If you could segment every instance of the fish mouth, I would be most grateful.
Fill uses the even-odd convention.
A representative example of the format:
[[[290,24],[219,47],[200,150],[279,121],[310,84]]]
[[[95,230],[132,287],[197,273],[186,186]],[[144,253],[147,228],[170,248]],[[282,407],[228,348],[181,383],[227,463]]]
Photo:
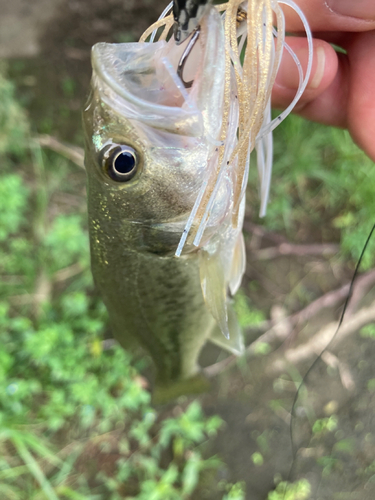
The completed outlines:
[[[132,236],[128,237],[127,242],[131,241],[132,247],[136,247],[140,252],[147,253],[164,257],[173,257],[185,224],[185,219],[181,219],[173,221],[153,223],[153,222],[148,223],[145,221],[131,221],[132,230]],[[188,244],[184,249],[184,256],[195,254],[199,249],[193,245]]]
[[[197,137],[203,135],[203,123],[202,114],[195,101],[187,92],[182,82],[167,55],[167,43],[163,41],[151,44],[145,43],[109,44],[105,43],[97,43],[92,50],[93,86],[99,90],[100,98],[117,113],[128,119],[138,121],[169,132]]]
[[[144,42],[116,44],[98,43],[92,48],[93,85],[99,92],[99,97],[117,113],[128,119],[137,121],[172,133],[194,137],[201,137],[208,132],[211,137],[217,137],[221,116],[220,111],[222,106],[224,89],[225,53],[224,32],[220,16],[213,7],[209,7],[207,14],[200,24],[201,32],[199,42],[195,44],[184,67],[184,82],[193,82],[192,87],[188,90],[178,72],[178,66],[185,49],[185,42],[177,46],[173,37],[167,42],[163,40],[153,43]]]

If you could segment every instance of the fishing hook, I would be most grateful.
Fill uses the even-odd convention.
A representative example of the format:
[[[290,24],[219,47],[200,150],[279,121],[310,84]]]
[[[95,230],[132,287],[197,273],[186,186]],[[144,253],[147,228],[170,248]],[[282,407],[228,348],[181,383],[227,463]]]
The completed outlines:
[[[183,70],[187,60],[200,35],[200,26],[197,26],[192,37],[189,42],[182,55],[179,61],[177,68],[177,74],[181,80],[185,88],[191,88],[193,84],[194,80],[186,82],[183,77]]]

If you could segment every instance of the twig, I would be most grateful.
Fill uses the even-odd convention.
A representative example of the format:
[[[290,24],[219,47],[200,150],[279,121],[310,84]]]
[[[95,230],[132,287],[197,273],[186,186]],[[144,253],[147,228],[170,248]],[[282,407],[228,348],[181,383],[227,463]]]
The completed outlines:
[[[275,232],[269,231],[263,227],[253,223],[245,218],[244,222],[243,227],[246,232],[260,236],[274,242],[279,245],[283,243],[288,243],[287,239],[282,235]]]
[[[30,304],[35,302],[35,299],[34,294],[24,293],[26,294],[22,294],[10,296],[7,299],[10,304],[18,306],[21,305],[25,305]]]
[[[246,357],[249,358],[256,356],[260,346],[264,344],[272,345],[275,341],[282,342],[289,336],[293,328],[297,327],[297,325],[306,321],[318,313],[324,308],[333,307],[346,298],[349,291],[350,283],[347,283],[339,289],[329,292],[315,300],[306,307],[300,311],[277,321],[273,320],[266,321],[256,327],[268,330],[248,346],[245,352]],[[217,375],[234,364],[237,357],[232,355],[227,358],[204,369],[204,372],[207,377],[213,377]],[[354,291],[359,285],[360,289],[365,283],[367,287],[375,282],[375,269],[358,277],[356,281]],[[349,318],[348,313],[345,318]],[[338,324],[332,323],[334,326]]]
[[[305,322],[325,308],[336,306],[338,303],[346,298],[349,291],[350,283],[347,283],[338,289],[329,292],[320,297],[301,310],[287,317],[292,325],[296,325],[300,323]],[[354,307],[357,302],[357,298],[364,296],[357,294],[357,287],[361,290],[367,289],[375,283],[375,270],[372,270],[357,277],[354,287],[354,291],[347,310],[346,315],[349,316]],[[259,330],[266,331],[264,339],[266,339],[269,332],[276,324],[274,320],[269,320],[263,322],[255,327]]]
[[[255,260],[268,260],[287,255],[303,256],[310,255],[329,255],[336,254],[339,250],[339,245],[335,244],[313,244],[299,245],[284,242],[277,246],[265,248],[251,253],[251,258]]]
[[[329,366],[335,368],[339,370],[340,377],[343,387],[349,391],[351,391],[355,388],[355,384],[348,365],[341,360],[336,356],[327,350],[321,356],[323,361]]]
[[[305,321],[309,319],[316,314],[321,311],[321,309],[335,306],[337,303],[346,298],[349,291],[350,283],[348,283],[336,290],[328,293],[317,299],[302,310],[292,315],[291,319],[293,323]],[[350,316],[350,309],[353,310],[353,306],[358,303],[357,300],[357,290],[358,288],[363,291],[365,287],[367,288],[375,283],[375,269],[356,277],[357,278],[354,285],[353,294],[349,304],[350,308],[346,311],[346,317]]]
[[[44,269],[40,269],[36,278],[35,283],[35,290],[32,295],[33,299],[33,311],[35,318],[39,318],[41,314],[43,304],[49,300],[52,294],[52,283]]]
[[[45,254],[45,249],[44,244],[47,233],[48,221],[48,198],[49,200],[48,185],[40,146],[32,149],[33,155],[33,172],[35,180],[34,198],[35,206],[32,216],[32,233],[34,242],[36,249],[36,254],[37,270],[34,285],[34,292],[32,295],[34,298],[32,313],[34,320],[38,320],[42,312],[42,304],[50,299],[52,292],[52,284],[46,271]]]
[[[83,272],[83,268],[82,267],[79,263],[76,263],[72,265],[58,271],[54,274],[53,279],[54,282],[59,282],[64,281]]]
[[[231,355],[226,358],[218,362],[206,367],[202,370],[204,374],[207,378],[212,378],[216,376],[234,364],[237,358],[235,355]]]
[[[335,306],[347,297],[349,291],[350,283],[347,283],[339,289],[329,292],[320,297],[301,310],[287,317],[282,319],[276,323],[272,321],[267,322],[270,328],[249,346],[246,351],[248,356],[254,355],[260,343],[265,343],[271,344],[276,340],[282,341],[286,339],[290,333],[292,328],[300,324],[305,322],[320,312],[322,309]],[[361,288],[363,283],[369,286],[375,282],[375,269],[358,277],[354,285],[354,293],[358,286]],[[282,325],[289,325],[289,328],[278,328],[279,323]],[[347,309],[346,318],[350,317]],[[355,294],[353,293],[353,297],[349,303],[351,304]]]
[[[331,350],[350,335],[354,333],[367,324],[375,320],[375,301],[367,308],[363,308],[343,323],[334,340],[333,337],[337,329],[337,322],[332,322],[323,328],[309,340],[304,344],[292,349],[285,351],[282,356],[279,355],[270,357],[267,364],[266,371],[268,375],[273,377],[287,370],[289,365],[295,365],[307,361],[321,353],[330,343],[333,339]]]
[[[340,247],[336,244],[294,244],[289,242],[284,236],[274,232],[266,230],[265,228],[245,219],[244,224],[244,230],[252,235],[254,235],[268,240],[274,242],[276,246],[265,248],[251,253],[251,257],[255,260],[267,260],[286,255],[295,255],[299,256],[312,255],[328,255],[337,253]]]
[[[338,289],[328,292],[322,296],[312,302],[307,306],[298,312],[291,315],[291,322],[295,324],[307,321],[309,319],[321,311],[322,309],[336,306],[338,303],[346,298],[349,292],[350,286],[349,282]]]
[[[64,156],[77,165],[84,170],[84,153],[83,149],[77,146],[71,145],[66,144],[60,141],[55,137],[48,135],[39,135],[36,139],[40,146],[45,147],[54,151]]]
[[[371,287],[373,287],[375,283],[375,270],[371,270],[360,277],[356,280],[356,285],[353,291],[352,296],[347,308],[346,314],[350,315],[355,312],[359,302],[363,299]]]

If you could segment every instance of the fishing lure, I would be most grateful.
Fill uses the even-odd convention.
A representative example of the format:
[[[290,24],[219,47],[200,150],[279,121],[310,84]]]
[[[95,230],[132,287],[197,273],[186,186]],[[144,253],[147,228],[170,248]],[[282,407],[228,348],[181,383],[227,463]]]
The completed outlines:
[[[210,3],[208,0],[175,0],[173,3],[174,31],[174,35],[176,43],[179,44],[186,40],[187,37],[195,30],[196,30]]]
[[[93,74],[90,95],[84,114],[91,254],[93,275],[108,310],[115,337],[125,348],[132,341],[142,345],[151,355],[155,363],[159,382],[164,383],[192,377],[199,372],[198,359],[203,344],[210,340],[239,355],[243,350],[243,338],[230,301],[240,285],[246,261],[242,227],[251,150],[255,148],[257,153],[261,201],[260,214],[264,216],[268,199],[272,162],[272,130],[286,117],[303,93],[310,75],[312,58],[312,41],[306,20],[298,7],[290,0],[233,0],[215,7],[206,2],[176,0],[172,14],[173,2],[166,8],[160,19],[143,34],[139,43],[94,45],[92,53]],[[270,112],[270,95],[284,49],[289,50],[299,69],[300,83],[293,103],[273,121]],[[289,4],[299,13],[306,29],[310,51],[308,68],[304,76],[297,58],[285,42],[285,23],[280,4]]]

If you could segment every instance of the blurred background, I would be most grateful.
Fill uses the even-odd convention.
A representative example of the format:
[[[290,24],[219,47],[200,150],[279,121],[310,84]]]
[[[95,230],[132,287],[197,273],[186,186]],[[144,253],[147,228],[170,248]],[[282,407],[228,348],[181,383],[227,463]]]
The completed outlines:
[[[91,280],[86,216],[85,175],[82,165],[83,138],[80,115],[91,77],[90,48],[95,42],[134,42],[167,5],[162,0],[0,0],[0,498],[14,500],[148,499],[241,500],[374,499],[375,489],[375,438],[374,429],[375,391],[375,300],[374,239],[370,242],[362,261],[343,324],[332,342],[356,265],[374,221],[374,164],[353,144],[348,133],[290,117],[275,131],[275,162],[270,205],[265,219],[258,219],[257,169],[251,169],[244,230],[248,256],[245,280],[236,298],[236,308],[245,333],[247,353],[236,361],[211,345],[203,350],[201,362],[213,374],[211,390],[197,397],[183,397],[166,405],[152,406],[144,375],[150,360],[125,352],[113,342],[105,310]]]

